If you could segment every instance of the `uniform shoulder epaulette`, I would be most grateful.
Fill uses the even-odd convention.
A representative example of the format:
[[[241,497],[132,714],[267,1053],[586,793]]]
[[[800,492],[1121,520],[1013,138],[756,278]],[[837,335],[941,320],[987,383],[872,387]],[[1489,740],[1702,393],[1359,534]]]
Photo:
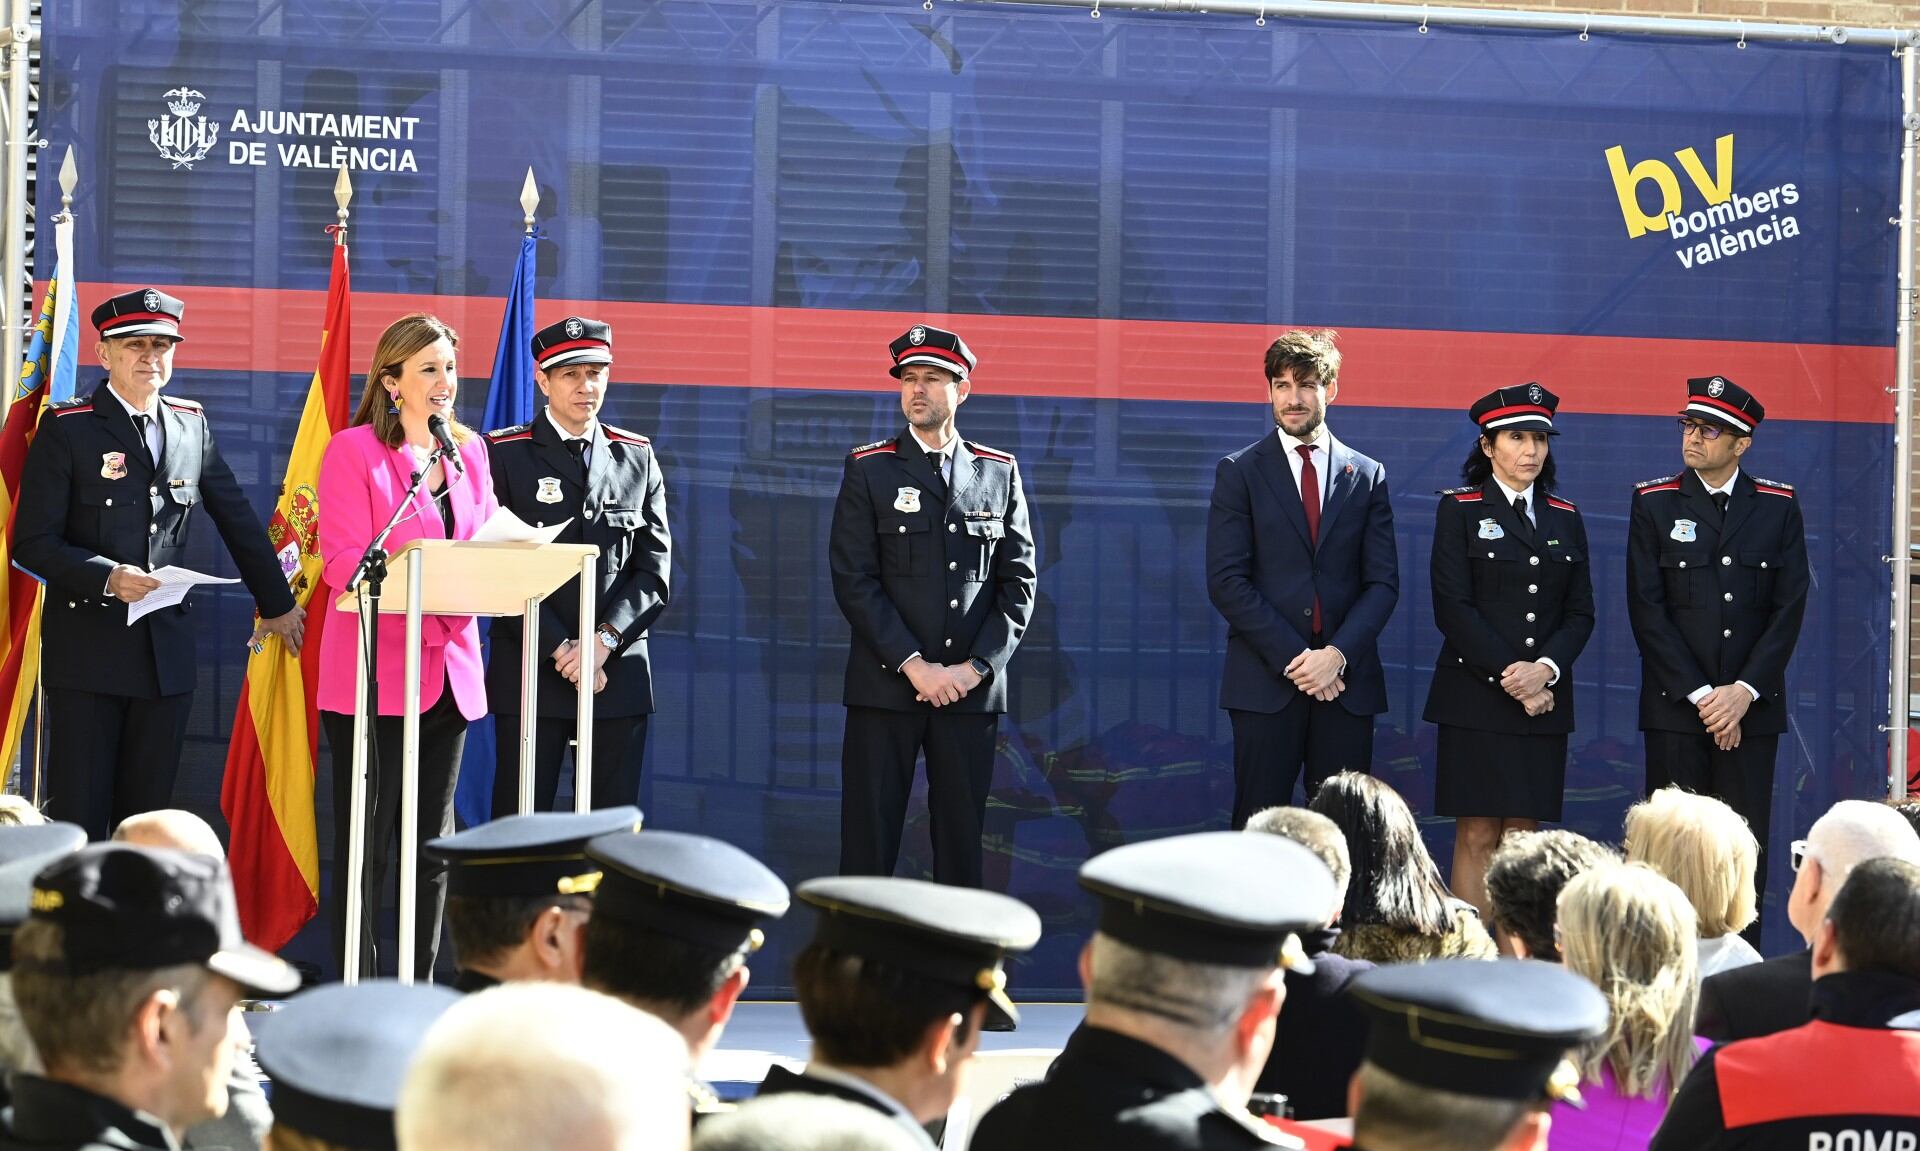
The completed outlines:
[[[483,434],[488,441],[495,443],[524,436],[530,436],[532,427],[531,422],[488,431]]]
[[[165,405],[179,411],[190,412],[204,416],[204,407],[200,402],[182,397],[163,396],[162,401]]]
[[[89,412],[93,410],[93,404],[91,396],[75,396],[49,405],[49,410],[58,416],[63,416],[83,412]]]
[[[998,462],[1009,464],[1015,463],[1015,457],[1011,454],[970,441],[966,441],[969,450],[977,456]]]
[[[1546,497],[1548,505],[1564,510],[1577,512],[1577,506],[1573,503],[1556,496],[1550,495]]]
[[[1474,502],[1483,499],[1484,495],[1483,489],[1477,486],[1464,486],[1455,488],[1440,490],[1437,494],[1444,496],[1450,496],[1461,502]]]
[[[603,423],[602,426],[609,440],[613,442],[650,446],[650,440],[645,436]]]
[[[875,442],[859,446],[851,450],[850,455],[852,459],[859,459],[883,453],[891,454],[895,452],[898,443],[893,439],[884,439]]]
[[[1676,490],[1679,486],[1680,474],[1665,476],[1638,482],[1635,486],[1636,493],[1642,494],[1655,491]]]
[[[1795,498],[1795,490],[1792,485],[1782,482],[1769,480],[1754,476],[1752,478],[1758,491],[1762,493],[1791,498]]]

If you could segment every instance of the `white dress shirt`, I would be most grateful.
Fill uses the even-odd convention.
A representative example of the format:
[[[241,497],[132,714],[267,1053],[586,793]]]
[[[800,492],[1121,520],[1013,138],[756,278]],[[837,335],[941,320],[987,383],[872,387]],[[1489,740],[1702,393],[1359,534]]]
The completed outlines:
[[[157,391],[151,399],[149,408],[143,410],[135,407],[115,389],[109,386],[107,390],[127,412],[130,418],[135,418],[135,428],[139,428],[138,416],[148,416],[145,438],[152,459],[157,467],[163,456],[164,444],[159,414],[160,399]]]
[[[1323,422],[1309,438],[1294,437],[1276,426],[1276,432],[1283,448],[1298,492],[1302,490],[1303,459],[1297,448],[1309,445],[1315,467],[1320,506],[1324,509],[1329,486],[1330,450],[1335,441]]]
[[[916,428],[912,434],[922,453],[935,452],[940,453],[941,459],[938,471],[942,482],[951,486],[955,444],[957,440],[957,435],[941,446],[929,445],[921,436]]]
[[[560,437],[563,444],[576,440],[584,440],[588,446],[582,454],[583,466],[590,466],[590,460],[597,419],[590,419],[581,435],[575,435],[560,425],[553,415],[550,407],[543,409],[544,415]]]

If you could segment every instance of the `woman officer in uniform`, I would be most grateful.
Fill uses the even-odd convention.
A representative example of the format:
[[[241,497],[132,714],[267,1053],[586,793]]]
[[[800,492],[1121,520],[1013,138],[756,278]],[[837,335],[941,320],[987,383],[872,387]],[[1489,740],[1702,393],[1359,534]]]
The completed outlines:
[[[1461,471],[1465,486],[1441,493],[1430,565],[1435,622],[1443,640],[1423,717],[1439,726],[1435,811],[1457,819],[1451,883],[1455,894],[1489,914],[1484,875],[1504,831],[1560,820],[1568,739],[1573,727],[1573,665],[1593,630],[1594,611],[1585,528],[1575,505],[1552,495],[1556,471],[1549,447],[1558,398],[1534,382],[1497,390],[1476,402],[1469,412],[1481,431]]]

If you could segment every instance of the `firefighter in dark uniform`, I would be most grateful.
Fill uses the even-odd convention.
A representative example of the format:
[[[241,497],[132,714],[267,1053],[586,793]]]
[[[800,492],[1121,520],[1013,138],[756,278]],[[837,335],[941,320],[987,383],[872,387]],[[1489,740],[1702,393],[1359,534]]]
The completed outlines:
[[[853,629],[843,696],[847,711],[842,763],[841,874],[890,875],[896,863],[916,757],[925,750],[935,881],[970,886],[982,884],[981,832],[1000,714],[1008,708],[1007,665],[1033,613],[1036,578],[1035,552],[1018,469],[1013,456],[957,437],[954,411],[967,399],[976,358],[959,335],[921,324],[892,342],[890,350],[908,426],[896,437],[855,448],[847,460],[832,520],[830,557],[835,598]]]
[[[596,631],[583,640],[578,635],[578,580],[571,581],[541,602],[535,810],[552,810],[556,798],[561,761],[576,731],[578,675],[595,678],[592,807],[601,808],[634,803],[638,800],[648,718],[654,710],[647,633],[670,599],[671,543],[662,470],[648,438],[598,421],[612,361],[611,326],[583,317],[569,317],[536,333],[531,342],[537,381],[548,402],[531,423],[487,433],[494,491],[501,504],[535,527],[570,519],[556,542],[599,545]],[[522,620],[514,615],[493,622],[486,684],[490,708],[497,721],[493,816],[518,812],[519,724],[522,672]]]
[[[51,730],[47,777],[49,815],[79,824],[95,839],[103,839],[127,816],[170,806],[196,679],[197,631],[192,597],[128,623],[128,608],[162,585],[147,572],[184,562],[196,508],[210,516],[262,618],[254,642],[268,632],[298,651],[305,612],[297,606],[264,527],[216,447],[206,414],[199,403],[165,393],[180,332],[182,302],[151,288],[110,298],[91,314],[100,336],[96,351],[108,379],[90,394],[49,407],[24,464],[15,530],[15,561],[47,585],[40,660]]]
[[[1596,622],[1585,528],[1576,506],[1553,495],[1557,473],[1549,445],[1558,398],[1535,382],[1496,390],[1476,402],[1469,413],[1481,431],[1461,471],[1467,485],[1440,493],[1431,562],[1434,620],[1443,640],[1423,717],[1439,726],[1435,811],[1458,819],[1451,883],[1455,893],[1488,915],[1484,876],[1492,854],[1506,831],[1561,819],[1568,734],[1574,729],[1573,668]]]
[[[1350,1090],[1355,1099],[1353,1151],[1426,1151],[1434,1145],[1435,1115],[1449,1115],[1450,1146],[1498,1151],[1547,1148],[1552,1112],[1558,1104],[1581,1107],[1580,1070],[1573,1061],[1582,1045],[1606,1033],[1610,1013],[1604,996],[1585,980],[1556,963],[1530,959],[1494,961],[1455,959],[1380,967],[1357,976],[1349,992],[1370,1018],[1365,1058]],[[1275,1126],[1310,1139],[1314,1132],[1280,1121]]]
[[[1764,895],[1774,767],[1780,736],[1788,725],[1785,672],[1800,633],[1810,581],[1802,514],[1792,485],[1753,476],[1739,466],[1765,413],[1759,401],[1732,380],[1715,376],[1688,380],[1688,401],[1680,416],[1684,472],[1637,484],[1630,517],[1627,577],[1629,616],[1642,659],[1639,721],[1646,747],[1647,791],[1671,785],[1720,798],[1746,819],[1762,850],[1755,882]]]
[[[1086,1016],[1042,1081],[1021,1086],[982,1116],[970,1145],[995,1151],[1057,1151],[1068,1147],[1112,1151],[1229,1151],[1242,1148],[1299,1147],[1246,1109],[1250,1093],[1269,1053],[1285,994],[1284,971],[1313,971],[1297,936],[1321,925],[1336,896],[1332,871],[1306,847],[1277,835],[1218,831],[1175,836],[1125,845],[1100,854],[1081,868],[1079,882],[1099,900],[1098,929],[1081,954],[1080,969],[1086,988]]]

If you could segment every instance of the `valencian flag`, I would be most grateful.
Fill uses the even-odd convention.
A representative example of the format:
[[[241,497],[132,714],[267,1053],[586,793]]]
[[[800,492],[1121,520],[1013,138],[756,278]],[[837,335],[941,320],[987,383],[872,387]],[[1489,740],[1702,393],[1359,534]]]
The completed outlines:
[[[334,594],[325,584],[317,546],[318,508],[317,488],[322,457],[332,435],[346,427],[349,416],[350,296],[346,246],[335,245],[319,357],[268,534],[299,605],[308,611],[301,655],[293,656],[276,636],[257,638],[250,652],[226,762],[221,808],[231,828],[230,857],[243,929],[253,944],[275,951],[289,940],[317,910],[319,874],[314,789],[318,739],[316,700],[321,642]]]
[[[484,431],[526,424],[534,417],[536,388],[531,348],[534,326],[536,247],[542,233],[535,231],[524,235],[509,287],[482,423]],[[503,736],[490,714],[469,725],[456,786],[455,809],[460,824],[471,828],[491,820],[493,785],[496,768],[496,741]],[[504,737],[518,741],[519,725],[512,721]],[[481,620],[482,636],[486,642],[488,621]]]
[[[11,765],[19,749],[24,723],[37,683],[42,587],[36,578],[10,563],[21,474],[51,386],[58,386],[65,395],[72,395],[79,331],[72,285],[72,219],[59,218],[55,230],[56,262],[0,433],[0,522],[5,522],[3,578],[0,586],[0,641],[6,645],[0,659],[0,699],[7,708],[0,765]],[[56,385],[51,376],[61,370],[68,377]]]

